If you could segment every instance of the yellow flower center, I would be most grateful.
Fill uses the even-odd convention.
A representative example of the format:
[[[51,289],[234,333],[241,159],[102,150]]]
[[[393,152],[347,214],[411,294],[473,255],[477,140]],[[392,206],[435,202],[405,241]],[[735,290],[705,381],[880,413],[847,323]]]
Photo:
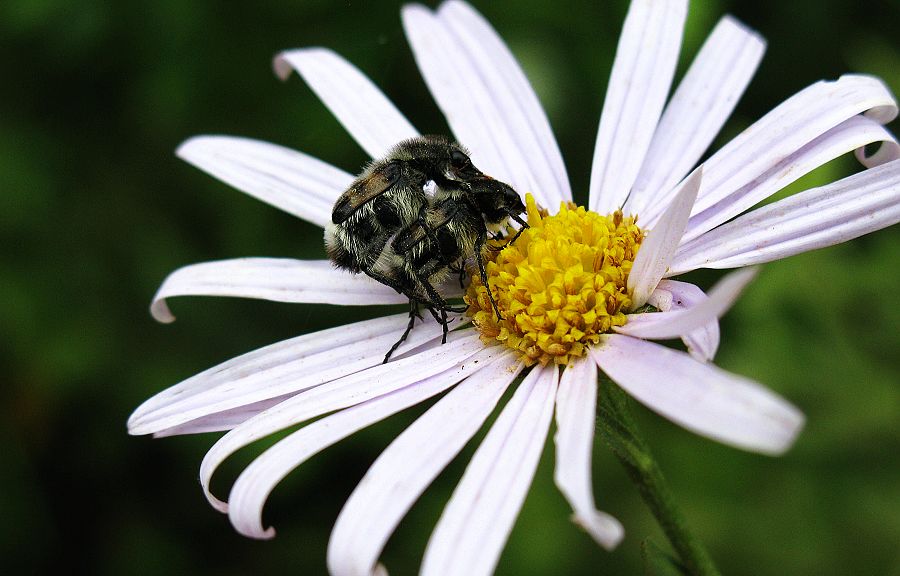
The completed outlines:
[[[511,244],[496,250],[502,243],[484,252],[488,282],[503,320],[498,320],[478,273],[471,274],[472,279],[465,296],[473,322],[485,342],[500,341],[519,353],[526,365],[555,363],[566,364],[573,358],[584,355],[588,345],[597,343],[602,334],[626,323],[625,312],[632,303],[626,288],[627,279],[644,234],[632,217],[625,218],[620,211],[603,216],[572,204],[562,204],[559,212],[551,216],[538,208],[532,195],[528,193],[526,200],[529,227]]]

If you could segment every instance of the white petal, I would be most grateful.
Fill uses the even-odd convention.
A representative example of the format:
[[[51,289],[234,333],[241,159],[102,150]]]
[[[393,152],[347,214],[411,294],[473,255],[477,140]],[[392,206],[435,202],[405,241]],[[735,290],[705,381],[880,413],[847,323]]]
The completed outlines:
[[[151,313],[158,321],[167,323],[175,320],[166,303],[167,298],[178,296],[227,296],[262,299],[280,302],[350,305],[397,304],[409,301],[406,297],[362,274],[355,275],[336,268],[327,260],[310,261],[268,258],[240,258],[195,264],[183,267],[171,273],[158,290],[151,305]]]
[[[231,491],[229,499],[229,517],[236,530],[246,536],[257,538],[270,538],[274,536],[274,529],[262,527],[262,510],[269,495],[276,485],[293,470],[313,455],[353,433],[445,390],[467,375],[468,371],[452,371],[450,377],[445,374],[438,375],[356,405],[316,421],[282,439],[258,457],[240,474]],[[474,376],[494,359],[481,359],[479,364],[466,362]],[[361,574],[370,575],[377,559],[377,555]],[[384,535],[385,542],[391,531]],[[504,362],[503,370],[510,365]],[[340,573],[332,569],[331,574]]]
[[[487,87],[493,102],[500,113],[499,118],[508,141],[516,145],[515,150],[520,156],[518,164],[527,168],[527,172],[508,175],[516,181],[509,183],[523,191],[539,190],[548,207],[556,209],[560,201],[571,201],[572,196],[562,156],[546,115],[535,93],[518,63],[502,39],[481,14],[465,2],[450,0],[441,5],[438,11],[438,19],[444,22],[468,55],[474,70]]]
[[[295,358],[313,354],[349,343],[361,342],[396,329],[396,325],[407,315],[394,315],[354,323],[300,336],[261,348],[230,360],[167,389],[146,400],[132,415],[129,424],[135,419],[139,419],[151,411],[164,407],[183,398],[203,391],[235,377],[239,374],[248,374],[259,371],[263,371]]]
[[[703,167],[701,166],[685,180],[675,198],[663,216],[643,241],[634,262],[628,278],[627,288],[632,297],[632,310],[645,304],[667,270],[686,227],[691,209],[697,196],[703,176]]]
[[[736,194],[736,201],[757,187],[757,181],[764,185],[769,180],[793,176],[793,169],[786,164],[807,153],[803,148],[837,127],[836,134],[854,138],[852,134],[843,133],[840,125],[858,114],[865,112],[866,117],[880,124],[885,124],[897,116],[897,104],[889,89],[878,78],[856,75],[846,75],[835,81],[820,81],[802,90],[782,103],[732,140],[705,162],[707,176],[693,214],[697,216],[711,207],[720,209],[730,207],[729,197]],[[693,239],[716,224],[692,219],[685,241]],[[871,166],[873,162],[882,162],[886,159],[880,154],[869,160],[858,150],[857,155],[865,165]],[[646,214],[642,214],[645,224],[653,222],[660,212],[651,206]],[[834,152],[832,157],[820,155],[819,164],[824,163],[847,149],[845,145],[842,152]],[[876,141],[881,137],[877,135],[868,141]],[[792,180],[782,180],[782,187]]]
[[[532,480],[546,437],[552,415],[558,377],[557,369],[535,367],[523,380],[475,453],[429,541],[421,570],[422,576],[477,576],[490,574],[495,567]]]
[[[308,334],[251,352],[200,373],[148,400],[136,410],[129,420],[129,431],[133,434],[175,434],[181,426],[203,419],[221,417],[227,412],[302,391],[382,363],[385,354],[403,333],[408,321],[406,313],[388,317],[365,321]],[[402,353],[430,340],[441,338],[442,327],[428,316],[414,328],[397,352]]]
[[[328,164],[305,154],[269,143],[243,138],[224,136],[196,136],[182,143],[176,153],[181,158],[213,176],[245,193],[293,215],[323,227],[330,221],[332,207],[339,194],[349,186],[353,179],[351,175]]]
[[[241,448],[282,429],[330,412],[358,404],[365,401],[423,381],[433,376],[440,375],[454,382],[459,380],[458,375],[466,375],[467,364],[466,359],[480,351],[488,356],[498,353],[492,349],[486,350],[473,331],[451,332],[446,344],[438,348],[387,364],[382,364],[320,385],[300,393],[241,424],[233,429],[216,442],[203,459],[200,470],[201,483],[208,499],[213,506],[222,511],[227,511],[227,505],[214,497],[209,490],[209,482],[216,468],[230,455]]]
[[[684,353],[646,341],[620,335],[608,335],[590,351],[599,367],[613,380],[635,398],[654,411],[696,433],[742,449],[774,455],[782,453],[792,445],[804,422],[804,417],[793,405],[756,382],[731,374],[712,365],[699,362]]]
[[[661,281],[652,295],[648,302],[663,311],[688,309],[705,301],[709,297],[698,287],[689,283],[666,279]],[[714,320],[704,326],[681,336],[690,354],[696,359],[703,362],[711,361],[715,356],[720,340],[720,333],[718,321]]]
[[[595,509],[591,480],[591,461],[594,433],[596,423],[597,369],[592,360],[580,360],[567,367],[562,375],[556,399],[556,414],[557,432],[555,436],[556,452],[555,482],[574,510],[572,521],[584,528],[601,546],[609,550],[615,548],[624,536],[624,530],[620,522],[608,514]]]
[[[680,337],[701,328],[723,315],[733,304],[743,290],[756,275],[757,269],[749,268],[734,272],[724,277],[710,290],[709,297],[692,307],[673,311],[636,314],[627,315],[627,325],[614,328],[617,332],[638,338],[657,339],[666,339]]]
[[[668,95],[678,58],[687,7],[687,0],[634,0],[630,6],[620,38],[603,108],[595,147],[590,184],[590,209],[604,215],[622,207],[642,165]]]
[[[408,510],[429,485],[480,428],[507,388],[521,370],[521,364],[509,350],[492,363],[479,369],[452,390],[395,439],[373,464],[342,509],[330,538],[328,549],[328,568],[332,576],[371,575],[387,540]]]
[[[745,210],[811,170],[852,148],[891,137],[871,123],[861,119],[847,123],[848,119],[866,111],[869,118],[878,122],[895,115],[897,110],[893,97],[881,81],[866,76],[844,76],[837,81],[816,83],[787,100],[731,141],[704,163],[704,186],[698,198],[683,242],[688,241]]]
[[[154,438],[213,432],[226,431],[245,421],[251,417],[287,399],[290,394],[256,402],[195,419],[180,425],[166,428],[152,434]]]
[[[863,116],[854,116],[825,133],[781,161],[765,174],[732,193],[728,198],[691,217],[685,236],[685,242],[698,237],[704,232],[740,213],[818,167],[837,157],[854,150],[864,150],[866,145],[875,142],[882,142],[877,155],[862,159],[866,164],[875,165],[875,162],[891,160],[900,157],[900,148],[890,133],[878,123]]]
[[[698,268],[732,268],[768,262],[811,250],[837,244],[900,222],[900,159],[872,168],[825,186],[808,190],[755,210],[719,227],[682,247],[673,261],[670,273],[677,274]]]
[[[273,64],[276,74],[284,80],[289,76],[291,68],[297,71],[338,120],[367,153],[374,158],[382,158],[397,142],[418,136],[418,132],[375,85],[361,71],[331,50],[324,48],[309,48],[285,51],[275,57]]]
[[[653,205],[658,194],[670,192],[700,159],[729,117],[755,72],[765,50],[765,41],[761,36],[730,16],[724,16],[706,41],[666,107],[655,133],[644,161],[623,211],[627,214],[644,214],[646,207]]]
[[[480,170],[511,185],[521,193],[532,192],[541,205],[556,210],[560,199],[572,197],[562,161],[543,112],[525,77],[500,39],[487,23],[469,7],[454,3],[444,7],[438,15],[420,5],[407,5],[402,10],[404,28],[419,68],[432,94],[458,140],[471,151],[473,162]]]

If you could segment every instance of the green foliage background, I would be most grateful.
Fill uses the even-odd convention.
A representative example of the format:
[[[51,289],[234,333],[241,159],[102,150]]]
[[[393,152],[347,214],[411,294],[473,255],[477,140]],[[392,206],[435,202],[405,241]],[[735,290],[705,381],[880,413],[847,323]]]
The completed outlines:
[[[321,574],[329,531],[343,502],[381,448],[423,409],[407,411],[355,436],[309,461],[276,490],[265,513],[280,535],[268,543],[236,536],[226,519],[208,507],[195,481],[198,462],[214,438],[210,435],[159,440],[127,437],[124,420],[144,398],[220,361],[275,341],[383,311],[222,299],[185,299],[172,303],[179,322],[155,325],[146,308],[166,273],[193,262],[242,256],[323,257],[321,231],[236,192],[174,158],[173,149],[190,135],[209,133],[244,135],[295,147],[354,173],[368,159],[299,79],[281,85],[270,72],[270,58],[280,49],[316,45],[331,47],[362,68],[423,133],[448,131],[419,76],[401,30],[397,2],[266,1],[258,3],[165,0],[142,2],[10,1],[0,4],[0,269],[0,361],[5,371],[0,396],[0,564],[6,573],[161,574]],[[770,264],[724,321],[720,366],[762,381],[801,407],[809,422],[795,447],[781,459],[748,454],[705,441],[641,409],[639,419],[685,512],[725,574],[900,574],[900,311],[897,300],[900,231],[896,227],[844,245]],[[765,34],[770,46],[761,69],[720,139],[719,145],[788,96],[814,81],[852,71],[872,72],[900,91],[899,5],[893,0],[859,3],[842,0],[772,2],[694,2],[685,37],[682,71],[718,18],[728,11]],[[595,130],[626,2],[474,2],[506,39],[538,91],[558,138],[575,188],[585,201]],[[548,448],[498,569],[499,574],[641,574],[640,543],[646,536],[665,541],[610,452],[598,442],[594,462],[597,503],[624,521],[627,538],[615,553],[604,552],[568,521],[569,509],[552,484],[553,451]],[[463,456],[442,475],[403,523],[383,556],[392,574],[414,574],[431,530],[467,460]],[[795,190],[840,177],[859,168],[845,157],[808,176]],[[235,457],[214,487],[219,495],[258,448]],[[693,280],[708,286],[717,275],[699,273]]]

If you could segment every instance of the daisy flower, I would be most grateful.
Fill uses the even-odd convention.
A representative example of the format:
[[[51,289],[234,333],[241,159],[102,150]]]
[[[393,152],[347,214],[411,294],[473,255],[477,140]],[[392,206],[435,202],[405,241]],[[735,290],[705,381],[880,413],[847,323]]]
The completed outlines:
[[[426,317],[384,366],[381,359],[408,322],[402,313],[304,335],[245,354],[199,374],[148,399],[129,419],[129,433],[161,436],[227,430],[204,457],[199,475],[208,499],[244,535],[266,539],[275,533],[261,522],[263,504],[281,479],[315,453],[360,429],[429,398],[442,396],[382,452],[346,503],[331,535],[327,562],[334,575],[372,574],[389,536],[418,497],[482,426],[509,387],[515,388],[465,470],[428,543],[422,567],[423,574],[485,574],[493,571],[527,492],[555,415],[555,481],[574,510],[573,518],[602,545],[612,549],[624,534],[618,521],[595,508],[590,473],[599,371],[649,408],[696,433],[747,450],[777,455],[790,447],[804,420],[797,408],[757,383],[712,366],[719,338],[717,321],[754,274],[751,266],[851,239],[900,222],[900,147],[883,125],[897,116],[897,102],[879,79],[855,74],[814,84],[789,98],[697,166],[748,84],[766,48],[762,38],[729,16],[719,21],[669,100],[687,9],[687,0],[634,0],[619,42],[595,144],[588,207],[575,207],[563,160],[543,110],[514,57],[490,24],[465,2],[450,0],[434,11],[416,4],[404,7],[401,18],[418,66],[457,139],[471,149],[474,164],[527,196],[529,229],[488,265],[489,281],[505,319],[497,322],[477,274],[466,290],[469,314],[454,317],[455,329],[441,346],[441,325]],[[210,295],[361,306],[399,304],[407,299],[370,279],[334,269],[329,261],[246,258],[191,265],[171,273],[157,292],[150,310],[160,322],[173,321],[165,300],[173,296]],[[354,176],[307,155],[264,142],[225,136],[200,136],[183,143],[179,156],[231,185],[274,206],[324,227],[336,199]],[[284,79],[296,70],[373,159],[418,132],[360,71],[327,48],[289,50],[275,57],[275,71]],[[866,171],[752,210],[762,201],[820,165],[854,150]],[[209,492],[210,478],[225,458],[260,438],[302,424],[255,459],[234,482],[227,504]],[[706,294],[694,285],[668,278],[699,268],[737,268]],[[682,352],[651,341],[682,337],[689,352]]]

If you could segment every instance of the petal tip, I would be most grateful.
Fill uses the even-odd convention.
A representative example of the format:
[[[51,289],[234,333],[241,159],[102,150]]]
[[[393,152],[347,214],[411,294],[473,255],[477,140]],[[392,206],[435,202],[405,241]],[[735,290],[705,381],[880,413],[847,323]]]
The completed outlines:
[[[246,528],[241,526],[236,525],[235,528],[241,535],[258,540],[270,540],[274,538],[276,534],[274,527],[269,527],[265,529],[261,529],[261,527]],[[227,509],[227,503],[226,506],[226,511]]]
[[[138,414],[139,408],[129,419],[127,423],[127,431],[130,436],[143,436],[152,433],[152,430],[144,423],[140,422],[140,415]]]
[[[162,299],[154,300],[150,307],[150,312],[153,318],[158,322],[165,324],[169,324],[174,322],[176,318],[171,312],[164,298]]]
[[[296,70],[299,74],[303,75],[303,66],[309,62],[311,58],[334,58],[338,56],[332,49],[316,46],[314,47],[298,48],[283,51],[275,55],[272,62],[273,71],[280,80],[285,81],[289,78],[292,72]]]
[[[139,415],[140,407],[128,419],[126,425],[127,433],[132,436],[139,436],[144,434],[141,430],[139,422],[140,414]]]
[[[792,448],[805,425],[805,416],[797,407],[778,397],[777,404],[769,407],[770,432],[765,435],[757,435],[753,438],[748,438],[735,442],[725,442],[741,449],[769,456],[781,456]]]
[[[786,409],[781,418],[783,422],[783,435],[779,438],[775,439],[771,444],[760,450],[761,453],[772,456],[779,456],[784,454],[792,448],[805,425],[805,418],[804,414],[792,406],[785,406]]]
[[[205,142],[209,140],[209,136],[193,136],[184,141],[176,148],[175,155],[179,158],[188,162],[192,162],[192,159],[195,155],[196,150]]]
[[[762,34],[736,17],[730,14],[727,14],[721,18],[722,25],[730,26],[746,34],[764,46],[766,45],[766,41]]]
[[[275,55],[272,60],[272,66],[274,74],[282,81],[285,81],[291,76],[292,68],[286,56],[288,52],[284,51]]]
[[[432,16],[431,10],[427,7],[421,4],[415,3],[410,3],[402,6],[401,11],[401,19],[404,27],[407,28],[416,24],[419,19]]]
[[[600,511],[594,511],[594,513],[590,518],[577,513],[573,513],[570,518],[572,522],[584,530],[601,546],[608,551],[612,551],[620,544],[624,537],[624,529],[621,523],[615,518],[607,514]]]

